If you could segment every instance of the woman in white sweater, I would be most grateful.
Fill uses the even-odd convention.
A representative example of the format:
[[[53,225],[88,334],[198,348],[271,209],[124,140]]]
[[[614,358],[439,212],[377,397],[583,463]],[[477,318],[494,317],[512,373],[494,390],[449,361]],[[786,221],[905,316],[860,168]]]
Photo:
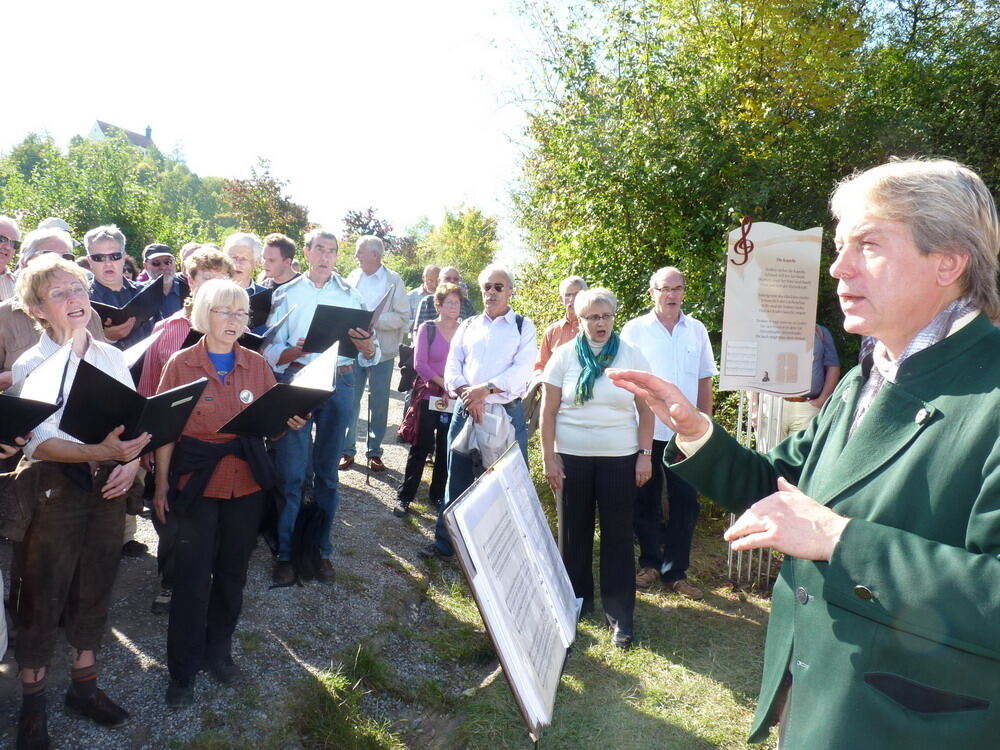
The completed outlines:
[[[596,509],[601,523],[600,584],[602,606],[616,646],[627,649],[632,643],[635,584],[633,553],[632,511],[636,489],[651,477],[652,413],[643,402],[615,387],[604,373],[607,368],[649,370],[643,354],[620,339],[613,329],[618,300],[608,289],[594,288],[578,293],[574,308],[582,324],[579,336],[555,350],[543,373],[544,390],[541,423],[544,469],[547,480],[557,496],[559,549],[577,597],[583,599],[583,615],[593,611],[592,553]]]

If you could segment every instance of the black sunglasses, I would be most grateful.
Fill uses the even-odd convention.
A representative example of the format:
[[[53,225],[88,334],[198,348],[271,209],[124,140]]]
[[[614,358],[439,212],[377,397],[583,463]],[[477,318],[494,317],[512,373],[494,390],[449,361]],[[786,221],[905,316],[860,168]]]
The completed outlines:
[[[497,292],[501,292],[504,291],[506,285],[501,282],[487,282],[482,285],[482,289],[485,293],[491,290],[491,289]]]
[[[21,242],[17,240],[7,237],[3,235],[0,235],[0,244],[8,244],[12,247],[14,251],[20,250],[21,246]]]
[[[89,259],[94,262],[113,262],[121,260],[123,257],[123,252],[117,252],[115,253],[107,253],[103,254],[99,253],[89,255]]]

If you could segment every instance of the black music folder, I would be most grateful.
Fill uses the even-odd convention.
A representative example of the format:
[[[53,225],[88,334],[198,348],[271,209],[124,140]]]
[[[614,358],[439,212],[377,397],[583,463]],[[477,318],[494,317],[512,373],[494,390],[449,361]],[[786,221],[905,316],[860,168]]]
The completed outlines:
[[[341,356],[354,358],[358,355],[358,349],[348,332],[355,327],[373,332],[378,320],[392,296],[394,288],[390,288],[372,311],[321,304],[316,307],[302,350],[309,353],[326,351],[334,342],[339,342]]]
[[[155,280],[145,285],[123,308],[91,300],[91,306],[100,317],[102,324],[110,318],[112,326],[126,322],[131,316],[136,318],[134,330],[159,313],[163,302],[163,285]]]
[[[287,320],[296,307],[293,306],[288,312],[263,333],[259,335],[249,331],[242,334],[236,341],[243,347],[259,353],[272,342],[277,332]],[[194,345],[203,337],[203,333],[192,328],[186,337],[181,348],[187,348]]]
[[[12,395],[8,392],[0,393],[0,443],[14,446],[16,437],[24,437],[58,409],[58,404],[44,402]]]
[[[61,403],[60,392],[70,356],[70,345],[67,344],[42,362],[24,378],[0,394],[0,443],[14,446],[14,438],[25,436],[58,409]]]
[[[118,424],[125,427],[120,439],[129,440],[147,431],[152,437],[143,452],[147,452],[178,439],[191,413],[207,385],[207,378],[202,378],[152,397],[146,398],[86,361],[81,361],[70,392],[66,398],[60,429],[86,444],[100,443]]]
[[[250,316],[248,327],[253,329],[266,324],[271,311],[274,289],[268,289],[249,296],[249,308]]]
[[[247,434],[273,438],[288,430],[287,421],[292,416],[306,417],[323,403],[336,390],[336,376],[339,345],[335,343],[330,348],[321,354],[297,373],[290,383],[277,383],[255,401],[219,429],[218,433]]]

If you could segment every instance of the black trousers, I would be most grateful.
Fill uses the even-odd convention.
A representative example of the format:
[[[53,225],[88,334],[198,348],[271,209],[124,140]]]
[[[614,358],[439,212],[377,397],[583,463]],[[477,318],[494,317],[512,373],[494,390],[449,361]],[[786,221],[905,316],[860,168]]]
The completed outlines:
[[[202,498],[195,501],[184,512],[172,511],[176,516],[176,533],[173,557],[174,577],[167,638],[167,660],[171,679],[188,680],[196,675],[205,660],[230,656],[233,633],[241,610],[249,560],[254,547],[263,509],[264,493],[259,491],[239,498],[224,499]]]
[[[447,479],[447,439],[451,418],[450,414],[429,410],[427,399],[422,399],[420,406],[420,419],[418,437],[415,444],[411,446],[405,468],[403,481],[398,493],[398,499],[410,502],[415,498],[422,476],[426,457],[434,450],[434,464],[431,484],[429,491],[429,499],[434,507],[439,506],[444,498]]]
[[[585,609],[593,606],[594,588],[592,575],[595,511],[599,513],[601,535],[600,544],[600,591],[603,608],[609,624],[628,634],[632,634],[636,587],[632,540],[632,515],[636,489],[635,476],[636,454],[622,457],[588,457],[561,454],[565,476],[561,500],[558,504],[558,539],[560,551],[576,596],[583,599]]]
[[[668,582],[685,579],[690,560],[690,554],[693,537],[700,510],[697,490],[665,466],[664,455],[668,442],[653,440],[652,477],[636,494],[634,518],[634,532],[640,548],[639,567],[653,569],[660,573],[663,581]],[[668,520],[664,522],[662,495],[665,482],[669,507]]]

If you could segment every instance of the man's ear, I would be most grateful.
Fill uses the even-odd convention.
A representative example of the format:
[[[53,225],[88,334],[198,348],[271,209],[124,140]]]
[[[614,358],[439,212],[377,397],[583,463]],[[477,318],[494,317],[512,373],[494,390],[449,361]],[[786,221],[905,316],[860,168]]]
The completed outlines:
[[[933,254],[938,258],[937,270],[937,281],[939,286],[946,287],[951,285],[959,281],[969,265],[970,257],[968,253],[960,252],[941,252]]]

